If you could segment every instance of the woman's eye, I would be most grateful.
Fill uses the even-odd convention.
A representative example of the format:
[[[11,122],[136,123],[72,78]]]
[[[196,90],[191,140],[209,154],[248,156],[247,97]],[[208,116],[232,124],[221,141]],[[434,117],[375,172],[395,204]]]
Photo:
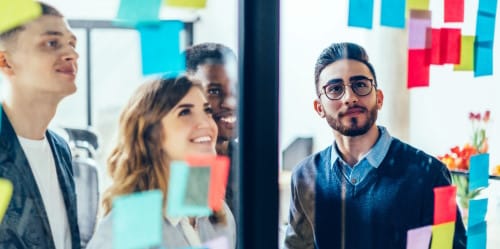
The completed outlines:
[[[213,114],[213,109],[211,107],[207,107],[206,109],[205,107],[205,112],[208,114]]]
[[[189,114],[190,114],[190,110],[188,109],[184,109],[179,112],[179,116],[185,116]]]
[[[207,93],[210,95],[219,96],[221,94],[221,90],[217,88],[211,88],[207,90]]]

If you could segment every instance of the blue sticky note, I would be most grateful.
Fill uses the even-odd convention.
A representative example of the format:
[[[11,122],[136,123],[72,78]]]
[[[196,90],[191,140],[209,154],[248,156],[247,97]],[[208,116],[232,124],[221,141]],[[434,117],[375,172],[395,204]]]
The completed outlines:
[[[373,10],[374,4],[374,0],[349,0],[349,7],[348,26],[356,27],[360,27],[370,29],[372,28]]]
[[[169,184],[168,188],[167,215],[171,217],[196,216],[209,216],[213,211],[208,207],[208,203],[204,205],[187,204],[185,203],[186,197],[186,192],[188,188],[189,181],[190,168],[186,162],[180,161],[173,161],[170,165],[170,173]]]
[[[169,74],[173,76],[177,74],[182,73],[185,69],[185,55],[182,53],[180,43],[180,34],[183,29],[183,23],[179,21],[166,21],[156,25],[140,25],[138,29],[140,33],[141,41],[142,63],[142,71],[143,75],[158,74]]]
[[[483,187],[487,187],[488,185],[489,171],[488,173],[489,167],[489,154],[485,153],[486,154],[482,154],[471,156],[470,160],[469,191],[472,191],[478,188]]]
[[[476,29],[476,40],[479,42],[492,42],[494,38],[495,28],[495,16],[488,15],[480,13],[479,12],[477,16]]]
[[[485,218],[487,210],[488,203],[488,199],[480,199],[478,200],[470,200],[469,203],[469,210],[468,225],[469,229],[475,225],[476,225],[485,221]]]
[[[481,76],[492,75],[493,73],[493,44],[490,42],[483,43],[475,42],[474,47],[474,55],[475,53],[474,62],[474,76],[476,77]]]
[[[162,1],[163,0],[121,0],[117,15],[117,22],[120,23],[133,25],[146,22],[148,23],[153,22],[159,22],[159,13]]]
[[[405,18],[406,4],[406,0],[382,0],[381,5],[381,25],[386,26],[398,28],[405,28]]]
[[[113,202],[112,216],[113,222],[113,248],[125,249],[146,248],[160,245],[162,242],[162,193],[160,190],[154,190],[117,197]]]
[[[494,15],[496,14],[497,6],[497,0],[479,0],[478,12],[482,12]]]
[[[470,227],[467,231],[467,249],[486,249],[487,235],[487,225],[484,221],[480,223],[475,225],[476,226]]]

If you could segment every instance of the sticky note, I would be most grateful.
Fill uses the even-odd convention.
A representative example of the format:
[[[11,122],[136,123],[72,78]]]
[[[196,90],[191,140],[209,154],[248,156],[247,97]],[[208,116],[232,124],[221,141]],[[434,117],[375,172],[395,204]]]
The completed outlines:
[[[194,8],[198,9],[202,8],[205,8],[206,6],[206,0],[165,0],[164,4],[171,7],[175,7]]]
[[[453,221],[456,221],[456,213],[457,209],[456,204],[456,186],[452,185],[453,186],[434,187],[434,225],[446,223]]]
[[[482,43],[475,41],[474,46],[474,76],[476,77],[489,75],[493,75],[493,43],[487,42]]]
[[[441,29],[431,29],[431,47],[430,60],[430,64],[439,65],[445,64],[444,63],[444,59],[441,58],[442,53],[441,51],[442,47],[441,34]]]
[[[460,64],[454,66],[454,70],[457,71],[470,71],[474,70],[474,43],[475,37],[473,36],[462,36],[461,39],[460,63]]]
[[[405,28],[405,18],[406,4],[406,0],[382,0],[381,5],[381,25],[384,26],[399,28]]]
[[[159,190],[153,190],[117,197],[113,202],[112,216],[113,222],[113,248],[127,249],[140,248],[147,248],[162,244],[162,223],[163,219],[162,210],[162,192]]]
[[[446,223],[438,225],[433,225],[432,228],[432,236],[431,249],[452,249],[455,229],[455,222],[448,222],[450,223]]]
[[[225,194],[229,172],[229,158],[222,156],[212,156],[209,155],[205,156],[191,156],[186,159],[188,163],[193,166],[200,165],[210,165],[211,169],[210,181],[209,192],[209,201],[208,205],[212,210],[216,211],[220,210],[223,206],[223,202]]]
[[[430,225],[426,226],[409,230],[408,229],[407,236],[407,244],[406,249],[428,249],[429,247],[430,242],[432,233],[432,226]]]
[[[476,21],[476,40],[479,42],[492,42],[494,38],[495,28],[495,16],[488,15],[480,13],[478,13]]]
[[[227,239],[228,238],[223,236],[221,237],[216,238],[204,243],[203,246],[204,246],[209,249],[228,249],[230,248],[229,244],[229,240]]]
[[[464,18],[464,0],[445,0],[444,3],[444,22],[463,22]]]
[[[430,60],[429,58],[430,56],[430,49],[410,49],[408,52],[408,77],[407,86],[408,88],[419,87],[424,87],[429,86]]]
[[[121,0],[120,3],[117,15],[116,20],[118,24],[128,24],[133,26],[142,23],[155,23],[159,21],[159,13],[161,5],[161,0],[146,0],[148,1],[140,0]]]
[[[204,167],[192,167],[189,169],[188,182],[186,190],[186,195],[184,201],[184,205],[190,205],[207,206],[208,204],[209,189],[210,177],[210,166]]]
[[[14,0],[16,1],[8,0],[2,0],[0,3],[0,33],[2,33],[10,30],[24,24],[41,16],[42,12],[40,4],[37,3],[32,0]]]
[[[180,34],[183,29],[183,23],[179,21],[166,21],[156,25],[140,25],[138,29],[140,33],[141,42],[142,64],[142,71],[143,75],[160,74],[168,74],[175,75],[184,71],[185,69],[185,57],[182,51],[180,40]]]
[[[482,222],[471,227],[467,230],[467,249],[486,249],[487,247],[487,226],[485,221]]]
[[[12,198],[13,188],[12,182],[6,179],[0,178],[0,223],[2,222],[3,218],[8,207],[11,199]]]
[[[209,216],[212,212],[207,203],[200,205],[193,204],[189,205],[185,204],[186,196],[186,191],[188,187],[189,181],[190,167],[186,162],[182,161],[172,161],[170,165],[170,175],[168,188],[167,215],[172,217],[193,216]]]
[[[429,8],[429,0],[407,0],[408,9],[411,10],[428,10]]]
[[[469,201],[469,210],[468,215],[469,213],[468,220],[468,227],[469,229],[475,225],[479,224],[485,221],[485,218],[487,210],[488,203],[488,199],[484,198],[486,199],[479,199],[477,200],[473,199]]]
[[[360,27],[370,29],[372,28],[373,10],[374,4],[374,0],[350,0],[349,3],[348,26],[355,27]]]
[[[478,188],[484,187],[488,187],[489,169],[489,153],[474,155],[470,157],[469,180],[469,191],[472,191]]]
[[[460,64],[461,37],[461,30],[452,28],[441,28],[441,58],[443,63],[450,64]]]
[[[479,0],[478,8],[478,12],[482,12],[486,14],[496,15],[497,5],[497,0]]]
[[[413,11],[413,9],[410,13],[409,28],[409,43],[408,45],[409,49],[419,49],[430,48],[431,44],[431,38],[427,30],[431,28],[431,11]]]

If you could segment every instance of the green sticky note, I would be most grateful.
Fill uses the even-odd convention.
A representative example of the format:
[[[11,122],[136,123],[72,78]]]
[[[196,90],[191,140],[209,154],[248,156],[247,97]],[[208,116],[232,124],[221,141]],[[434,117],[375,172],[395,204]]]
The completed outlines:
[[[40,4],[37,3],[32,0],[0,0],[0,33],[2,33],[9,30],[24,24],[40,16],[42,12]]]
[[[432,236],[431,249],[452,249],[453,245],[454,232],[455,228],[455,222],[448,222],[450,223],[445,223],[437,225],[433,225],[432,230]]]
[[[429,0],[407,0],[407,5],[408,10],[429,10]]]
[[[475,37],[473,36],[462,36],[461,39],[460,63],[461,64],[455,65],[454,66],[454,71],[473,71],[474,69],[474,43]]]
[[[162,244],[162,223],[163,219],[162,208],[163,193],[159,190],[153,190],[116,197],[113,202],[113,248],[118,249],[125,249],[148,248]]]
[[[206,6],[206,0],[165,0],[165,5],[173,7],[192,8],[198,8],[198,9],[207,7]]]
[[[13,190],[13,186],[11,182],[9,180],[5,179],[0,179],[0,224],[2,221],[5,213],[7,209],[11,199]],[[0,114],[1,116],[1,111]]]

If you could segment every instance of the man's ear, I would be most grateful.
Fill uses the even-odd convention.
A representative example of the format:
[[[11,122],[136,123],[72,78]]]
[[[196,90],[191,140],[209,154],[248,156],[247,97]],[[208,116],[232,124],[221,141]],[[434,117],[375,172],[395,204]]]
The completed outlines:
[[[322,105],[319,99],[315,99],[313,103],[314,106],[314,110],[318,113],[319,116],[323,118],[325,117],[325,113]]]
[[[384,96],[382,90],[377,90],[377,100],[376,98],[377,104],[376,102],[378,110],[380,110],[382,108],[383,104]]]
[[[2,50],[0,50],[0,71],[4,73],[6,75],[12,75],[13,73],[13,71],[9,63],[7,58],[7,54],[6,51]]]

